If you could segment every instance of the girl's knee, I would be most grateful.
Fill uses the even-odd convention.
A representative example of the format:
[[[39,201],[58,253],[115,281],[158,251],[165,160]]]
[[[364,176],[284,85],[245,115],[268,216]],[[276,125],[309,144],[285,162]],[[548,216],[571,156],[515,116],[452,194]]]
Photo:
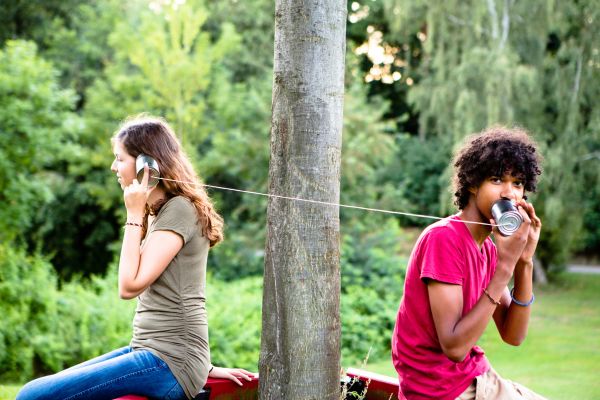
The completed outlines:
[[[21,388],[16,397],[16,400],[32,400],[37,398],[36,392],[34,388],[33,381],[26,384]]]
[[[16,400],[41,400],[50,399],[52,396],[44,389],[48,387],[41,382],[40,382],[44,378],[39,378],[29,382],[22,387],[16,396]]]

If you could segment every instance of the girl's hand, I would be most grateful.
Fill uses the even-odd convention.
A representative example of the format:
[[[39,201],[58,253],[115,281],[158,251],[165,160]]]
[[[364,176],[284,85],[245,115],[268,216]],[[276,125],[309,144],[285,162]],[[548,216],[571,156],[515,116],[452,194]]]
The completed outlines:
[[[214,366],[212,370],[208,376],[212,378],[221,378],[228,379],[233,381],[240,386],[244,386],[240,379],[251,381],[255,376],[255,374],[250,372],[243,369],[235,368],[223,368]]]
[[[151,190],[148,189],[149,171],[148,166],[144,166],[144,173],[141,184],[135,178],[130,185],[124,188],[124,201],[128,216],[137,219],[131,222],[140,222],[144,215],[146,203]]]

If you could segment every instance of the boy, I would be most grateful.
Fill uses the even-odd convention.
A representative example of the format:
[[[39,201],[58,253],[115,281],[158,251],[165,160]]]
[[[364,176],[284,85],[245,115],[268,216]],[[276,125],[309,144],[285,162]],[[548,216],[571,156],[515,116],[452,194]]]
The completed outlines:
[[[392,340],[392,358],[400,379],[399,399],[437,399],[441,400],[468,399],[544,399],[528,389],[499,377],[491,367],[482,349],[476,345],[492,316],[503,341],[518,346],[526,336],[534,296],[532,291],[533,257],[539,239],[541,224],[532,204],[527,202],[525,192],[535,192],[538,176],[541,172],[535,144],[524,130],[495,127],[469,138],[454,159],[455,203],[461,212],[431,225],[422,233],[411,254],[405,280],[404,294],[399,309]],[[492,203],[500,199],[507,199],[516,204],[524,222],[512,236],[501,236],[491,214]],[[514,288],[510,292],[507,286],[514,276]],[[493,231],[495,245],[489,237]]]

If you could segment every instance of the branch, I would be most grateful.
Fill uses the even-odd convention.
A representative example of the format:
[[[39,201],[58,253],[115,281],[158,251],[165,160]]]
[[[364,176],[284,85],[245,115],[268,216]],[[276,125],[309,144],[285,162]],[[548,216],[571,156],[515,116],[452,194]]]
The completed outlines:
[[[509,11],[511,0],[505,0],[504,5],[503,11],[502,26],[502,37],[499,45],[499,49],[502,50],[504,47],[507,41],[510,27],[510,15]]]
[[[455,15],[449,14],[447,17],[448,20],[456,25],[469,27],[473,29],[478,33],[483,34],[490,34],[487,30],[482,28],[478,26],[474,26],[474,25],[464,20],[459,18]]]
[[[498,16],[496,11],[495,2],[494,0],[487,0],[488,10],[490,14],[490,17],[492,25],[492,36],[493,40],[498,38]]]
[[[576,103],[580,86],[581,75],[582,71],[582,65],[583,51],[581,48],[577,61],[577,67],[574,85],[573,86],[573,91],[571,101],[572,105]]]

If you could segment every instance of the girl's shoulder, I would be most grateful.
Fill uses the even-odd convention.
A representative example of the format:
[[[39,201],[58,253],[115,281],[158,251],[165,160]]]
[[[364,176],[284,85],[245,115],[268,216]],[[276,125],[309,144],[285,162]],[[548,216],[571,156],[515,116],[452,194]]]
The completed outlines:
[[[178,216],[185,219],[190,219],[197,216],[197,212],[195,207],[191,200],[186,197],[182,196],[174,196],[167,201],[161,208],[157,215],[157,219],[167,215],[172,216]]]

